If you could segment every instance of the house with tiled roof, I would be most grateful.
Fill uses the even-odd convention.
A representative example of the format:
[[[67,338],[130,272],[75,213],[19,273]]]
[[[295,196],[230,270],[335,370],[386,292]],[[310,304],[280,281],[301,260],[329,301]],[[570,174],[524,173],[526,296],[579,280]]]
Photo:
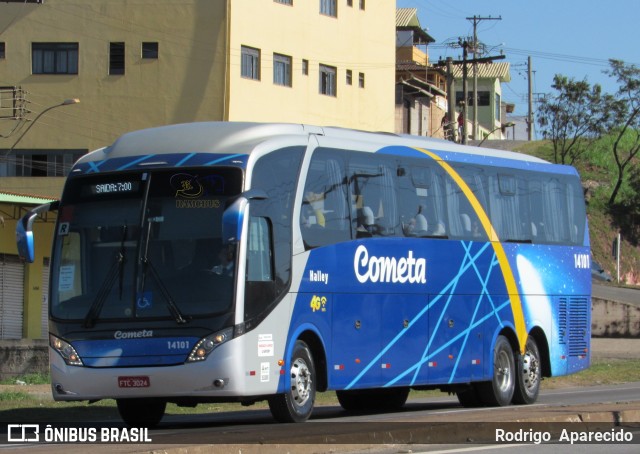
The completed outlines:
[[[509,62],[477,63],[478,92],[477,90],[478,133],[475,139],[480,140],[485,138],[494,139],[505,139],[506,117],[505,106],[502,100],[502,83],[508,83],[511,79]],[[455,96],[456,106],[460,106],[466,98],[462,90],[463,84],[463,65],[455,65],[453,71],[456,90]],[[473,123],[474,101],[472,82],[474,77],[473,65],[468,64],[468,88],[466,99],[468,108],[467,113],[467,120]]]
[[[443,70],[430,65],[427,48],[428,44],[436,41],[421,26],[417,16],[417,8],[397,8],[396,13],[396,44],[395,127],[395,133],[401,133],[444,138],[445,132],[441,125],[443,116],[447,113],[447,106],[446,77]]]

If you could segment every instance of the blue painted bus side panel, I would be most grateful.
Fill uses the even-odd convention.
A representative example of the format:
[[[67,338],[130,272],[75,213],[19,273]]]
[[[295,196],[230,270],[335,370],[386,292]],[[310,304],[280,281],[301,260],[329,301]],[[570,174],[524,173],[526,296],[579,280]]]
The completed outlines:
[[[492,373],[492,344],[502,328],[515,326],[511,299],[508,295],[503,270],[499,264],[492,243],[430,239],[377,238],[356,241],[317,249],[310,252],[292,319],[292,330],[302,322],[316,324],[325,343],[332,346],[327,353],[330,389],[353,389],[363,387],[462,383],[490,378]],[[589,329],[585,311],[589,301],[588,270],[576,266],[576,255],[588,253],[588,248],[546,245],[504,244],[504,249],[518,289],[528,333],[534,326],[543,330],[550,348],[552,373],[558,375],[588,367]],[[426,281],[422,282],[417,264],[423,259]],[[314,310],[313,297],[319,297],[314,306],[327,309]],[[564,333],[562,339],[555,339],[555,332]],[[413,268],[401,266],[401,262],[413,264]],[[342,255],[341,260],[335,260],[338,249]],[[381,276],[379,266],[386,272]]]

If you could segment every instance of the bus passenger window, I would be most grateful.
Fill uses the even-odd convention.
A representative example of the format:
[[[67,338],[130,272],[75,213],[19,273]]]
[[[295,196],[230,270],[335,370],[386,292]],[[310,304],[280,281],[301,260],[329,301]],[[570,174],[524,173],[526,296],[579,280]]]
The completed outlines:
[[[337,243],[351,238],[348,226],[349,214],[346,199],[346,181],[341,160],[336,152],[319,148],[315,152],[310,164],[302,200],[300,215],[300,227],[306,250],[313,248]]]

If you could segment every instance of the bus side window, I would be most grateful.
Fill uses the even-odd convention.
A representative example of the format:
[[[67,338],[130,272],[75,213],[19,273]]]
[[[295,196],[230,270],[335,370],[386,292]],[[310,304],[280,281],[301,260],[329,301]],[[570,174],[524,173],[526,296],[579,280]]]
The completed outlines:
[[[483,227],[476,208],[480,208],[483,211],[488,214],[487,194],[486,187],[486,178],[482,169],[467,165],[454,165],[455,168],[473,194],[473,198],[478,202],[480,206],[473,207],[469,199],[460,186],[449,177],[446,177],[447,195],[447,215],[450,229],[449,234],[451,238],[479,241],[488,241],[488,237],[487,233]]]
[[[275,301],[276,295],[275,281],[273,277],[272,228],[267,218],[251,216],[249,222],[249,226],[246,263],[245,312],[245,321],[258,315]]]
[[[300,227],[306,250],[332,244],[350,239],[349,222],[349,213],[346,198],[346,178],[342,161],[335,151],[324,149],[317,149],[311,159],[302,200],[300,219]]]
[[[512,174],[498,173],[490,176],[491,206],[491,219],[499,239],[504,241],[532,242],[532,229],[527,198],[527,182],[520,175]]]
[[[377,161],[368,156],[356,155],[350,162],[350,181],[352,216],[352,226],[353,236],[357,238],[376,236],[394,236],[398,222],[398,211],[396,202],[394,173],[385,161]]]

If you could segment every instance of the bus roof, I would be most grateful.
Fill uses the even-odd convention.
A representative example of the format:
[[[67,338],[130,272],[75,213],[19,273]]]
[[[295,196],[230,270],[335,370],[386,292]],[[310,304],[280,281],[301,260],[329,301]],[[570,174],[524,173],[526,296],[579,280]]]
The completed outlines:
[[[386,147],[424,148],[437,152],[447,159],[456,160],[466,154],[466,161],[481,160],[488,164],[487,159],[519,161],[525,166],[532,164],[550,164],[546,161],[532,156],[515,152],[459,145],[449,141],[425,137],[371,132],[335,127],[320,127],[301,124],[233,122],[196,122],[156,127],[127,133],[118,138],[113,144],[88,154],[81,158],[77,164],[105,161],[116,158],[185,154],[217,154],[248,155],[258,144],[277,137],[307,136],[311,134],[316,134],[342,141],[351,141],[359,144],[358,149],[374,152]]]

